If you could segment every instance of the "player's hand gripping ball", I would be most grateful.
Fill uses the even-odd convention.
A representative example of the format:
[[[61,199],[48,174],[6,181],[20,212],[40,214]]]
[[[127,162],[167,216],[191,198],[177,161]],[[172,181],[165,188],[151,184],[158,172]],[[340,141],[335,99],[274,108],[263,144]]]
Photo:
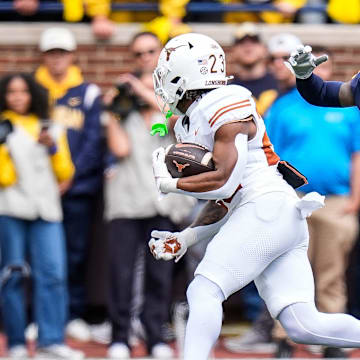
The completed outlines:
[[[199,174],[210,171],[215,170],[215,166],[212,157],[212,153],[204,147],[197,144],[189,143],[180,143],[174,144],[168,146],[165,152],[165,163],[169,172],[173,178],[177,178],[186,177]]]
[[[175,259],[175,262],[179,261],[184,254],[186,253],[187,249],[187,241],[191,241],[194,236],[194,230],[189,228],[181,232],[175,232],[161,231],[155,230],[151,232],[151,239],[148,244],[151,252],[155,259],[168,261],[174,259]]]

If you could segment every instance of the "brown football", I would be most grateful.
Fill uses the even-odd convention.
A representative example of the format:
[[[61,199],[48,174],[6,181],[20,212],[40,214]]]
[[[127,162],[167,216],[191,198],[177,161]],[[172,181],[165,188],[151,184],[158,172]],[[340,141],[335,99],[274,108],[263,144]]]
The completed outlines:
[[[176,143],[168,146],[166,150],[165,161],[167,167],[172,177],[177,178],[186,177],[199,174],[205,172],[215,170],[212,154],[208,149],[200,145],[191,143]]]

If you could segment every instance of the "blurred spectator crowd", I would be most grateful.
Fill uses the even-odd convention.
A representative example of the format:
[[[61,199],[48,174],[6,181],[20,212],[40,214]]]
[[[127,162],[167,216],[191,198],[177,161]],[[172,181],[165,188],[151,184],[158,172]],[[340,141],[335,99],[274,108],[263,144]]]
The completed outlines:
[[[155,33],[163,44],[171,37],[189,31],[189,22],[219,22],[236,23],[249,21],[273,24],[280,23],[333,23],[356,24],[360,23],[360,3],[355,0],[348,0],[345,7],[343,1],[339,0],[233,0],[176,0],[142,1],[138,0],[130,2],[121,0],[13,0],[4,2],[11,5],[0,12],[0,20],[7,21],[11,20],[24,21],[43,21],[90,22],[93,34],[97,39],[104,40],[111,38],[115,31],[115,24],[130,22],[144,23],[144,29]],[[50,5],[55,5],[56,11],[48,9]]]
[[[326,208],[314,213],[309,222],[311,244],[309,253],[315,276],[318,307],[323,312],[349,312],[358,317],[360,313],[360,293],[355,295],[357,302],[348,300],[346,275],[351,254],[360,263],[357,247],[359,202],[357,197],[360,174],[360,124],[358,111],[353,109],[318,109],[302,100],[295,87],[295,79],[283,63],[301,41],[293,35],[282,33],[264,43],[255,23],[313,22],[360,23],[360,6],[358,1],[349,1],[346,7],[338,0],[206,1],[226,5],[274,5],[274,11],[203,13],[187,12],[187,6],[200,1],[160,0],[159,11],[123,11],[112,9],[112,5],[126,3],[120,0],[62,0],[63,14],[46,14],[38,10],[46,0],[13,0],[13,11],[0,12],[0,20],[30,21],[89,21],[95,38],[106,40],[112,37],[118,22],[144,22],[144,29],[128,43],[134,66],[131,72],[118,75],[113,87],[102,93],[98,85],[86,82],[76,61],[77,44],[73,34],[59,24],[44,31],[38,43],[41,61],[33,74],[17,73],[7,75],[0,79],[0,208],[1,292],[2,328],[8,339],[8,357],[19,358],[27,355],[26,338],[37,338],[36,357],[45,358],[80,359],[85,355],[66,346],[66,335],[81,341],[94,340],[108,344],[108,358],[129,359],[132,347],[141,339],[149,354],[156,358],[171,358],[175,354],[168,343],[176,338],[180,347],[186,319],[185,288],[206,248],[206,244],[198,244],[178,263],[155,261],[146,247],[152,229],[176,231],[187,227],[203,204],[191,198],[172,195],[159,202],[152,174],[151,152],[159,146],[165,147],[176,141],[171,133],[166,137],[150,136],[151,125],[163,121],[153,92],[152,73],[163,45],[169,38],[190,31],[189,22],[219,21],[241,23],[234,34],[229,54],[235,70],[233,82],[251,89],[277,153],[307,175],[310,183],[299,195],[315,190],[327,196]],[[253,323],[246,335],[230,338],[224,345],[231,352],[273,352],[278,357],[292,357],[293,348],[280,326],[269,317],[253,283],[248,285],[235,299],[243,308],[242,318]],[[101,309],[90,306],[88,292],[89,272],[103,290]],[[322,349],[323,357],[347,357],[341,349]],[[297,11],[304,6],[324,6],[325,12],[303,13]],[[330,61],[318,68],[324,78],[331,78],[332,65]],[[358,267],[353,272],[353,281],[360,281]],[[316,48],[315,54],[329,53],[327,48]]]

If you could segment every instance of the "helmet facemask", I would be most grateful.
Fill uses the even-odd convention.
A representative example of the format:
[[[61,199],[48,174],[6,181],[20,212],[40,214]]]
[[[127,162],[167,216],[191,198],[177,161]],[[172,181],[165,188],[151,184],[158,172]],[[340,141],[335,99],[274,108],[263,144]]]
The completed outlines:
[[[185,93],[189,93],[189,99],[196,99],[195,92],[211,90],[226,85],[229,78],[226,75],[226,70],[225,55],[223,50],[217,42],[209,37],[201,34],[190,33],[177,36],[169,41],[162,50],[158,61],[158,65],[153,74],[154,88],[157,101],[161,111],[168,119],[172,113],[178,115],[184,115],[178,108],[179,101],[184,98]],[[167,121],[166,119],[163,125],[166,127]],[[169,107],[171,111],[167,111]]]
[[[172,113],[178,115],[183,115],[177,108],[178,103],[183,97],[185,93],[185,87],[186,81],[183,77],[176,76],[169,80],[169,75],[171,75],[171,72],[169,68],[165,66],[158,66],[155,70],[153,74],[154,87],[156,96],[157,102],[162,113],[166,115],[166,105],[168,105]]]

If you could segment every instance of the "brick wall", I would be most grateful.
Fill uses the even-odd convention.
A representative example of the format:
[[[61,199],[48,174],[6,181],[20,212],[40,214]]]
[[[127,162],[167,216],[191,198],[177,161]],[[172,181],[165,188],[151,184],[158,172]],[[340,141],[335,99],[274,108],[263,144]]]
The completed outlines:
[[[109,87],[116,76],[122,72],[131,71],[131,60],[126,46],[86,45],[80,45],[77,52],[77,62],[82,69],[84,75],[87,80],[98,84],[104,88]],[[41,61],[41,55],[38,51],[36,46],[32,45],[19,45],[11,46],[5,45],[0,45],[0,75],[10,72],[17,71],[33,72]]]
[[[333,52],[334,70],[334,79],[342,80],[349,79],[360,70],[360,46],[356,47],[356,48],[351,46],[343,47],[339,46],[339,47],[330,48]]]
[[[117,36],[109,44],[95,42],[88,27],[82,24],[78,26],[70,25],[76,36],[79,44],[77,56],[77,62],[81,67],[87,80],[98,84],[104,89],[110,86],[118,74],[131,70],[131,58],[126,45],[131,36],[140,29],[133,25],[119,27]],[[310,26],[304,27],[300,26],[274,26],[266,27],[262,24],[261,29],[265,40],[273,34],[282,31],[295,33],[306,43],[324,44],[332,50],[335,69],[334,79],[347,80],[360,69],[360,44],[357,40],[360,36],[359,27],[355,28],[323,26],[312,32],[308,30]],[[6,25],[0,24],[0,75],[12,71],[34,71],[41,60],[36,44],[40,33],[48,25],[30,24]],[[213,25],[209,27],[199,25],[193,29],[214,36],[220,42],[225,45],[225,49],[228,50],[234,28],[227,25]],[[231,61],[228,65],[228,73],[232,72]],[[14,37],[5,36],[10,33],[16,33]]]

